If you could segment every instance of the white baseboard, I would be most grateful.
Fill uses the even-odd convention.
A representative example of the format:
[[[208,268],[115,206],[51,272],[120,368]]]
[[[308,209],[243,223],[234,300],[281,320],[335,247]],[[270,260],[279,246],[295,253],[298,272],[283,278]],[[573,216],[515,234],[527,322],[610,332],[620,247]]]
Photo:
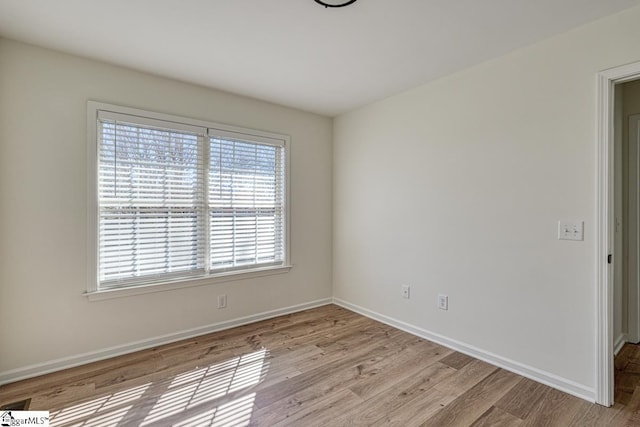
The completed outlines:
[[[620,351],[624,345],[628,340],[627,334],[623,333],[621,333],[617,338],[615,342],[614,343],[614,356],[617,356]]]
[[[464,343],[401,321],[365,308],[334,297],[333,303],[360,314],[417,336],[442,345],[459,352],[528,378],[551,387],[588,401],[595,402],[595,389],[524,364],[503,357]]]
[[[318,300],[247,316],[200,327],[121,345],[73,356],[53,360],[8,371],[0,372],[0,385],[17,381],[93,362],[182,340],[247,324],[326,305],[332,303],[332,297]]]

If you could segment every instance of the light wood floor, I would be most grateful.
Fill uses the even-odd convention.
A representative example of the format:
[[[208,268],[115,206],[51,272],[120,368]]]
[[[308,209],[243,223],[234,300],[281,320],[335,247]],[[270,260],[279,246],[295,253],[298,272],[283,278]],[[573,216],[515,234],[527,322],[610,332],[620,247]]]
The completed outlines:
[[[517,375],[366,318],[334,305],[322,307],[119,357],[0,387],[0,405],[28,398],[32,399],[29,410],[51,410],[52,426],[242,426],[386,425],[407,426],[581,426],[640,425],[640,388],[636,384],[613,408],[606,408],[584,401]]]
[[[635,401],[639,400],[637,395],[640,391],[636,392],[636,390],[640,385],[640,345],[629,344],[625,344],[615,359],[615,402],[628,406],[632,401],[635,395]]]

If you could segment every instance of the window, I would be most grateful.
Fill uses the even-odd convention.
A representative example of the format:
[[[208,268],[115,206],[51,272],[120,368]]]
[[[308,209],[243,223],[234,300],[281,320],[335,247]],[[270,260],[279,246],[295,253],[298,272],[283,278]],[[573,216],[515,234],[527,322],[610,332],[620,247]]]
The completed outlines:
[[[90,245],[93,255],[89,293],[172,284],[203,284],[217,278],[288,268],[287,159],[288,137],[110,105],[90,102],[88,110],[90,168],[90,195],[95,204],[90,211]]]

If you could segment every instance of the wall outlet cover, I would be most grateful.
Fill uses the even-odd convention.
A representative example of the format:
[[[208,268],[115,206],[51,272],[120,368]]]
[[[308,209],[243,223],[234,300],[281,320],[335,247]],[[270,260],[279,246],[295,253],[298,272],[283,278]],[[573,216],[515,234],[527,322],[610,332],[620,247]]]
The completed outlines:
[[[446,295],[441,294],[439,295],[438,296],[438,308],[442,310],[448,310],[448,296]]]
[[[227,304],[227,296],[225,295],[219,295],[218,298],[218,307],[219,309],[226,308]]]
[[[406,299],[410,299],[410,286],[408,285],[402,285],[401,289],[401,293],[402,297]]]

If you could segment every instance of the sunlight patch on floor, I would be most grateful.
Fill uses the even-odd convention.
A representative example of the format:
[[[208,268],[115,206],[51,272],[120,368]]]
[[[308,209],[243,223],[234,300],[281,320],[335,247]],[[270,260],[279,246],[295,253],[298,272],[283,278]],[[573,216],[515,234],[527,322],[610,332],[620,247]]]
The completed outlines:
[[[100,397],[56,411],[51,413],[51,425],[59,427],[115,427],[121,425],[195,427],[206,426],[245,426],[250,423],[256,393],[241,394],[264,380],[269,367],[268,359],[269,353],[266,348],[257,351],[232,358],[222,362],[184,372],[162,381],[152,382]]]
[[[104,415],[109,415],[115,413],[119,414],[122,410],[121,406],[139,399],[152,384],[149,383],[144,385],[131,388],[126,390],[78,404],[61,410],[50,413],[50,422],[51,426],[92,426],[88,420],[79,423],[73,424],[75,422],[93,415],[106,412],[118,407],[119,408]],[[100,426],[104,426],[117,425],[117,423],[122,417],[112,422],[106,417]],[[129,404],[124,414],[132,407]],[[102,416],[93,418],[90,419],[102,419]]]

